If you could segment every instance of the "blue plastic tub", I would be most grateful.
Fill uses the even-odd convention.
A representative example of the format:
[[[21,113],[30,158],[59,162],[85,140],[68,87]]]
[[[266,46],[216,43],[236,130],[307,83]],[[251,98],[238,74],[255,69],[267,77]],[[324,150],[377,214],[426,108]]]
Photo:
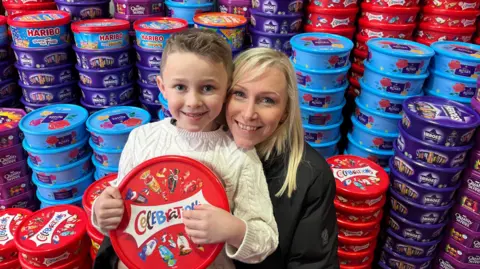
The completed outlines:
[[[450,97],[471,98],[475,95],[477,87],[477,81],[475,78],[465,77],[454,75],[449,74],[438,70],[431,70],[431,75],[427,81],[425,88],[438,94],[444,96],[448,99],[450,99]]]
[[[391,73],[387,73],[379,70],[375,68],[367,62],[364,63],[365,71],[363,77],[365,84],[377,90],[395,94],[406,95],[411,96],[420,94],[425,80],[429,75],[428,70],[426,73],[417,75],[405,74]]]
[[[178,3],[173,1],[167,0],[165,4],[167,8],[167,17],[178,18],[183,19],[187,21],[189,25],[194,25],[193,17],[199,13],[213,11],[214,9],[214,3],[194,4],[188,4]]]
[[[339,137],[333,141],[329,141],[331,142],[317,144],[309,143],[316,151],[326,159],[327,158],[337,155],[338,151],[337,149],[337,145],[341,138],[342,137]]]
[[[302,120],[302,124],[321,125],[328,125],[335,124],[341,121],[342,117],[342,110],[346,103],[345,98],[339,106],[326,108],[319,108],[304,106],[300,106],[301,116]]]
[[[312,144],[318,144],[330,142],[337,139],[340,135],[340,127],[343,122],[343,117],[338,123],[325,126],[314,125],[308,124],[303,124],[304,134],[304,140]]]
[[[90,152],[87,144],[88,136],[85,136],[83,139],[74,144],[59,148],[43,149],[41,150],[30,147],[26,142],[26,140],[23,141],[23,147],[28,153],[31,163],[34,167],[49,168],[55,168],[59,167],[64,166],[77,161],[83,157]]]
[[[302,34],[299,34],[293,37],[290,42],[292,47],[292,61],[299,66],[305,69],[322,70],[342,68],[350,65],[349,58],[350,53],[353,48],[353,42],[349,39],[338,35],[323,33],[306,33]]]
[[[327,90],[315,89],[305,87],[298,85],[298,93],[300,104],[305,106],[325,108],[338,106],[343,102],[344,98],[345,91],[347,87],[347,85],[339,88]]]
[[[165,99],[161,93],[158,96],[160,103],[162,106],[162,107],[158,112],[158,118],[161,120],[166,119],[164,118],[172,117],[172,116],[168,108],[168,103],[166,99]]]
[[[106,176],[110,174],[117,174],[118,172],[118,167],[111,167],[103,166],[102,164],[98,163],[94,156],[92,156],[92,162],[94,166],[96,171],[95,174],[95,180],[97,180]]]
[[[394,154],[394,150],[380,150],[376,149],[368,148],[360,144],[354,139],[350,133],[347,135],[348,141],[348,153],[352,155],[362,157],[372,161],[378,164],[383,167],[388,167],[389,160]]]
[[[50,185],[68,183],[76,180],[88,174],[91,169],[91,165],[90,161],[91,157],[91,152],[84,157],[76,162],[61,167],[55,168],[45,168],[35,167],[29,159],[27,162],[28,166],[32,169],[33,173],[38,180],[46,184],[52,184]]]
[[[366,148],[380,150],[393,150],[393,144],[399,134],[397,133],[387,133],[367,128],[366,126],[362,124],[352,115],[351,120],[353,125],[351,135],[354,141],[355,141],[362,146]]]
[[[298,85],[314,89],[319,89],[323,90],[336,89],[347,86],[347,73],[351,66],[350,62],[348,65],[342,68],[321,70],[317,69],[307,69],[296,64],[294,64],[294,68],[296,72],[297,81]]]
[[[432,67],[434,69],[440,72],[457,76],[476,78],[480,75],[480,46],[478,45],[461,42],[448,41],[434,42],[431,47],[436,53]]]
[[[83,196],[83,194],[88,187],[93,181],[93,171],[90,171],[89,173],[82,177],[74,181],[68,183],[60,184],[53,184],[55,185],[46,184],[38,180],[34,174],[32,177],[32,181],[37,187],[37,192],[40,196],[49,200],[60,200],[71,199]]]
[[[82,196],[76,197],[76,198],[61,200],[54,200],[46,199],[40,195],[40,194],[37,190],[36,195],[38,199],[41,203],[40,205],[40,209],[42,209],[48,207],[62,205],[68,204],[71,205],[75,205],[81,207],[82,205]]]
[[[93,143],[92,139],[89,140],[89,145],[92,147],[93,151],[93,155],[95,159],[101,166],[110,167],[118,167],[120,159],[121,154],[123,149],[107,149],[98,147],[97,145]]]
[[[401,120],[402,116],[399,114],[395,114],[383,112],[375,110],[368,108],[362,104],[358,98],[356,98],[355,102],[357,106],[355,110],[355,116],[358,121],[369,129],[374,130],[381,132],[388,133],[398,133],[398,128],[397,123]]]
[[[136,20],[133,26],[136,34],[136,43],[139,47],[150,50],[162,50],[165,48],[167,40],[173,33],[181,31],[187,29],[188,26],[187,21],[178,19],[157,17],[151,18],[145,18]],[[182,5],[188,5],[186,2]]]
[[[389,38],[377,38],[367,41],[367,43],[369,54],[367,61],[373,68],[387,73],[406,74],[421,74],[426,73],[432,56],[434,56],[434,51],[429,47],[416,42],[401,39]]]

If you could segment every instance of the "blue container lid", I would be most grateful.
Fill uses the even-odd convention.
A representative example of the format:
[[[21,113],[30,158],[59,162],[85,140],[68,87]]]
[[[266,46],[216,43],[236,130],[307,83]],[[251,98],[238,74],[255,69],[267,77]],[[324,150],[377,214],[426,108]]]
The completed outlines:
[[[61,184],[47,184],[38,180],[38,178],[35,173],[32,176],[32,181],[36,186],[49,189],[55,188],[56,189],[68,188],[73,186],[83,181],[90,180],[88,179],[93,179],[93,170],[87,174],[80,178],[73,181]]]
[[[131,132],[134,128],[150,122],[152,116],[145,110],[140,108],[128,106],[118,106],[101,110],[96,112],[89,117],[86,123],[87,124],[87,128],[90,132],[94,132],[98,134],[106,134],[108,135],[123,134]]]
[[[335,74],[346,73],[351,68],[351,64],[352,63],[348,62],[348,65],[345,66],[340,68],[330,69],[308,69],[303,67],[299,65],[294,63],[292,59],[294,58],[290,57],[290,61],[294,67],[294,69],[308,73],[323,74]]]
[[[71,150],[82,145],[86,144],[87,140],[89,137],[88,135],[84,137],[81,140],[76,143],[66,146],[58,148],[39,149],[29,146],[25,138],[22,142],[23,149],[30,153],[37,154],[43,154],[47,155],[52,154],[56,154],[62,152],[66,152]]]
[[[354,127],[360,129],[365,132],[370,134],[373,135],[381,137],[389,138],[393,139],[398,137],[399,133],[396,132],[392,133],[387,133],[378,131],[374,129],[370,129],[368,128],[364,125],[359,122],[356,117],[352,115],[351,118],[352,123]]]
[[[22,132],[31,135],[51,135],[72,130],[84,124],[88,117],[88,113],[86,109],[77,105],[67,104],[58,104],[56,105],[49,105],[33,111],[21,119],[19,126]]]
[[[409,96],[398,94],[391,93],[377,90],[366,84],[363,79],[361,79],[359,80],[361,88],[362,91],[366,91],[371,93],[377,96],[389,99],[405,100],[411,97],[412,96]],[[415,96],[422,96],[424,95],[423,91],[419,94]]]
[[[403,115],[390,113],[383,112],[368,108],[362,104],[359,100],[359,98],[356,98],[355,101],[356,105],[361,109],[366,111],[369,113],[379,116],[391,119],[401,120],[402,116]]]
[[[347,84],[343,86],[338,88],[328,89],[325,90],[321,89],[317,89],[306,87],[299,85],[297,86],[299,90],[303,91],[304,92],[320,94],[330,94],[340,92],[344,92],[347,88],[349,85]]]
[[[392,78],[403,79],[418,80],[422,80],[426,79],[429,75],[429,72],[427,71],[423,74],[408,74],[396,73],[386,72],[378,70],[371,66],[371,64],[367,62],[369,61],[364,61],[364,67],[370,71],[379,74],[383,76],[387,76]]]
[[[436,97],[449,99],[449,100],[464,104],[465,105],[471,107],[471,99],[472,101],[474,97],[472,98],[455,96],[453,95],[445,95],[441,93],[437,93],[435,90],[431,89],[424,89],[427,94],[427,96],[434,96]]]
[[[344,98],[342,102],[340,105],[332,107],[325,108],[315,107],[310,107],[301,105],[299,109],[303,110],[316,113],[326,113],[341,110],[345,106],[346,102],[346,101]]]
[[[337,128],[339,128],[342,123],[343,123],[344,119],[343,116],[340,121],[338,123],[326,125],[317,125],[307,124],[303,124],[304,129],[308,129],[318,131],[322,131],[329,130]]]
[[[119,168],[117,167],[104,166],[99,163],[95,158],[96,157],[92,156],[91,159],[92,162],[95,167],[104,170],[111,172],[113,172],[117,173]]]
[[[68,204],[81,204],[83,196],[83,195],[78,197],[67,199],[57,200],[53,200],[47,199],[41,196],[40,192],[37,189],[36,194],[36,195],[39,200],[42,204],[47,204],[53,206],[63,205]]]
[[[162,106],[168,109],[168,102],[164,97],[162,93],[160,92],[158,96],[158,98]]]
[[[209,7],[214,5],[214,3],[195,4],[187,4],[179,3],[172,1],[168,0],[164,2],[167,6],[181,8],[185,8],[196,9],[200,8]]]
[[[376,149],[368,148],[360,144],[354,140],[350,132],[349,134],[348,132],[347,137],[348,141],[354,145],[355,146],[371,154],[388,156],[392,156],[394,155],[394,151],[392,150],[380,150]]]
[[[434,76],[438,76],[449,79],[449,80],[453,81],[457,81],[467,83],[473,83],[475,84],[477,80],[476,78],[467,77],[455,75],[439,71],[440,70],[435,69],[431,69],[430,72],[433,73]]]
[[[480,46],[473,44],[461,42],[447,41],[440,41],[432,44],[430,48],[433,48],[436,53],[450,57],[458,59],[466,60],[474,62],[480,62]]]
[[[369,50],[378,51],[378,52],[396,57],[421,58],[429,58],[433,56],[435,52],[432,48],[416,42],[401,39],[391,38],[373,38],[375,39],[368,40],[366,44],[367,44]]]
[[[121,154],[123,148],[118,149],[114,149],[102,148],[98,147],[97,145],[93,143],[92,139],[90,138],[88,142],[89,142],[90,147],[96,152],[102,153],[113,154]]]
[[[304,33],[302,34],[298,34],[291,38],[290,42],[293,48],[303,51],[318,54],[338,54],[347,52],[353,50],[353,42],[349,39],[345,37],[337,35],[324,33]]]
[[[34,166],[30,159],[31,158],[28,158],[27,163],[29,167],[33,170],[45,173],[49,173],[60,172],[70,169],[77,166],[81,166],[89,160],[89,159],[92,155],[91,151],[81,159],[75,162],[62,166],[53,168],[49,168],[41,167]]]
[[[336,145],[340,141],[341,137],[341,135],[334,140],[329,142],[323,143],[318,143],[320,144],[307,142],[311,147],[316,148],[321,148],[330,147]]]

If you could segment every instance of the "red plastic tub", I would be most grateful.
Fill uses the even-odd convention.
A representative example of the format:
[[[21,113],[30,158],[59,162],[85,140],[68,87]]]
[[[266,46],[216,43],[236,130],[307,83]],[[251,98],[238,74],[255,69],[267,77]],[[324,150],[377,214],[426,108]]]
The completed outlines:
[[[81,252],[78,256],[67,259],[66,263],[65,263],[61,265],[48,267],[50,269],[86,269],[91,268],[91,261],[88,255],[89,248],[87,247],[82,247],[81,249],[80,247]],[[24,258],[23,257],[19,257],[19,261],[22,266],[23,269],[38,269],[38,268],[35,264],[28,261]]]
[[[439,9],[428,7],[424,7],[422,14],[420,18],[420,21],[426,24],[445,26],[452,27],[470,27],[475,26],[475,22],[477,17],[480,13],[480,11],[476,10],[457,10]]]
[[[334,204],[336,211],[337,219],[345,221],[358,222],[363,222],[361,223],[380,221],[382,218],[383,213],[382,209],[386,201],[385,197],[380,203],[374,206],[370,207],[366,207],[364,208],[347,205],[341,202],[337,199],[334,200]]]
[[[367,265],[371,264],[373,260],[374,252],[374,247],[373,249],[372,247],[364,251],[358,252],[343,251],[345,250],[338,249],[338,255],[340,263],[340,265],[356,266]]]
[[[346,8],[322,8],[315,6],[309,5],[307,8],[307,18],[306,25],[308,25],[320,28],[332,28],[336,29],[345,28],[351,28],[355,26],[355,19],[358,12],[358,7]]]
[[[368,48],[366,44],[366,42],[370,39],[371,39],[370,37],[362,35],[359,32],[355,37],[356,41],[355,45],[356,49],[360,50],[361,51],[368,52]]]
[[[304,27],[304,31],[307,32],[314,32],[327,33],[340,35],[346,37],[350,39],[353,39],[354,34],[356,30],[356,27],[344,28],[328,28],[316,27],[309,25],[305,25]]]
[[[464,11],[469,10],[475,10],[479,8],[480,8],[480,1],[476,0],[424,0],[424,7],[433,8],[447,9],[452,10],[460,10]]]
[[[27,4],[38,3],[51,2],[55,2],[51,0],[4,0],[1,2],[5,5],[6,4],[12,3],[13,4]]]
[[[338,1],[328,0],[309,0],[310,5],[312,5],[324,8],[343,8],[356,7],[357,5],[357,0],[342,0]]]
[[[374,248],[375,248],[377,241],[377,236],[376,234],[366,237],[355,238],[351,237],[347,237],[340,235],[338,237],[338,249],[341,250],[349,252],[356,252],[354,253],[362,252],[369,249]]]
[[[420,23],[416,36],[422,38],[433,41],[433,42],[438,41],[447,41],[445,40],[453,41],[470,42],[474,33],[477,29],[474,27],[458,27],[438,26],[432,25],[428,23]]]
[[[15,259],[8,262],[5,262],[0,264],[0,269],[22,269],[22,267],[18,259]]]
[[[104,239],[104,235],[97,230],[96,229],[91,223],[92,222],[88,222],[87,227],[87,232],[91,240],[91,248],[94,254],[94,258],[95,257]]]
[[[368,55],[368,53],[367,51],[363,51],[356,48],[353,51],[353,63],[358,65],[362,67],[363,67],[364,63],[364,60],[367,59]]]
[[[15,232],[22,223],[32,212],[26,209],[16,208],[10,208],[0,212],[0,219],[2,219],[2,223],[0,225],[0,230],[2,231],[0,234],[0,257],[2,257],[1,264],[0,262],[0,268],[11,268],[9,267],[1,267],[3,265],[8,263],[13,265],[12,267],[15,267],[16,263],[11,261],[17,260],[17,256],[18,252],[14,240],[13,236]]]
[[[359,20],[359,34],[371,38],[379,37],[389,38],[411,39],[414,30],[417,24],[389,24],[383,23],[371,22],[363,18],[359,19]]]
[[[110,174],[96,181],[89,186],[85,191],[82,200],[82,205],[89,218],[91,217],[92,207],[95,200],[105,189],[107,187],[110,185],[109,182],[114,180],[117,176],[117,174]]]
[[[474,43],[476,44],[480,44],[480,36],[479,38],[478,36],[474,38]]]
[[[365,2],[361,4],[362,13],[361,11],[361,17],[371,22],[375,22],[391,24],[407,24],[414,23],[420,8],[415,6],[409,7],[396,7],[380,6]]]
[[[55,2],[45,2],[43,3],[30,3],[26,4],[18,3],[4,3],[4,6],[6,10],[8,16],[27,11],[40,10],[57,10],[57,7]]]
[[[374,5],[392,7],[407,7],[418,6],[420,0],[365,0],[366,3],[370,3]]]

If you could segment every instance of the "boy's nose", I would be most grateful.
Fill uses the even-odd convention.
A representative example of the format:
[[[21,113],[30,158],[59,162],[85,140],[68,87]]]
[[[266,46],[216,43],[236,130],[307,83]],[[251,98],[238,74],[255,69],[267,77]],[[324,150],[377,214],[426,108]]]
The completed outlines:
[[[188,94],[186,98],[186,105],[189,107],[196,107],[201,106],[202,102],[200,97],[195,93],[191,92],[193,93]]]

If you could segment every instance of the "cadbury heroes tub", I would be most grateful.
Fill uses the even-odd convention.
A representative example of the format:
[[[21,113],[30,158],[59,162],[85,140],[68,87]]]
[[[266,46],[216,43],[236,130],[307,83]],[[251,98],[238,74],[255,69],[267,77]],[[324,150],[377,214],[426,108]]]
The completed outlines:
[[[302,14],[300,13],[296,14],[278,15],[268,13],[264,13],[257,10],[251,10],[251,23],[255,30],[271,33],[281,34],[298,33],[301,31],[302,21]]]
[[[108,18],[110,14],[109,13],[109,6],[110,0],[96,0],[85,2],[81,2],[66,0],[56,0],[55,2],[57,5],[58,9],[70,13],[73,21],[85,20],[89,19],[102,18]]]
[[[67,64],[72,62],[74,58],[70,50],[70,44],[64,43],[66,44],[55,46],[51,46],[47,48],[29,48],[19,47],[12,45],[12,48],[16,57],[18,65],[27,67],[36,68],[41,68],[62,65]]]
[[[82,205],[89,218],[91,218],[91,216],[93,204],[96,198],[109,186],[111,186],[110,182],[114,181],[116,179],[116,175],[112,175],[105,177],[98,180],[94,182],[86,189],[82,199]]]
[[[130,26],[128,21],[113,19],[92,19],[94,20],[79,21],[72,24],[72,29],[76,45],[79,49],[100,50],[115,49],[127,47],[129,42],[128,30]]]
[[[413,257],[417,258],[430,257],[434,255],[435,251],[441,240],[440,239],[428,242],[418,242],[411,240],[406,239],[396,234],[390,229],[388,229],[384,247],[389,249],[401,255],[408,257]]]
[[[389,215],[387,219],[387,223],[390,230],[397,235],[408,240],[420,242],[429,242],[434,241],[439,238],[443,231],[445,226],[445,222],[437,224],[422,224],[410,221],[399,214],[397,214],[394,210],[390,210]]]
[[[95,50],[81,49],[73,45],[73,49],[76,54],[77,62],[78,66],[84,69],[113,69],[121,67],[128,66],[133,63],[133,57],[131,57],[131,47],[128,47],[116,49],[111,49],[107,52],[99,50]]]
[[[209,29],[215,32],[224,38],[231,47],[233,51],[234,50],[242,49],[244,45],[244,40],[246,28],[247,20],[244,16],[238,15],[213,12],[207,13],[197,14],[193,19],[196,28],[205,29]]]
[[[155,17],[153,18],[147,18],[138,20],[134,22],[134,27],[136,34],[136,42],[137,46],[145,49],[162,50],[165,48],[166,42],[168,38],[172,33],[179,32],[188,28],[188,24],[186,20],[174,18]]]

